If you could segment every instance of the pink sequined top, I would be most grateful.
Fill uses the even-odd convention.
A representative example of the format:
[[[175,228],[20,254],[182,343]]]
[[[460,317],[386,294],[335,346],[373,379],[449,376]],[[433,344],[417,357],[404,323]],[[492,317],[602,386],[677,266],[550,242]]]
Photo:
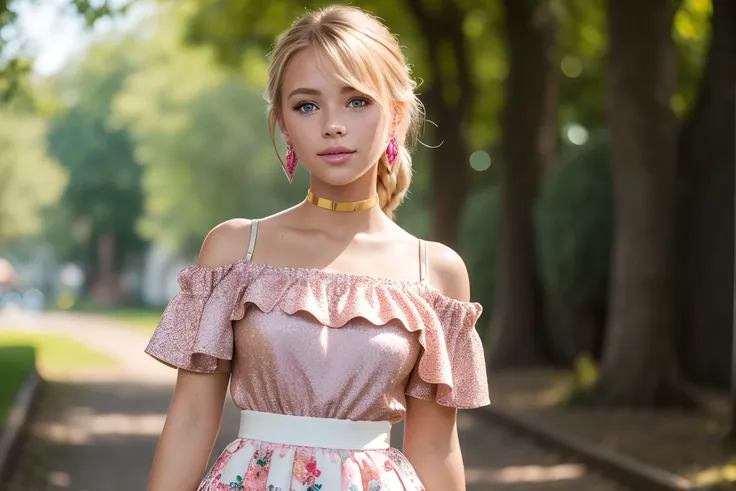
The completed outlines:
[[[232,360],[230,390],[233,401],[241,409],[293,415],[358,420],[399,422],[406,413],[406,396],[433,400],[448,407],[471,408],[490,404],[482,344],[474,325],[483,310],[479,304],[451,299],[426,282],[407,282],[307,269],[277,267],[244,260],[216,268],[189,267],[178,273],[181,290],[166,308],[145,352],[171,366],[199,372],[213,372],[227,368],[217,360]]]

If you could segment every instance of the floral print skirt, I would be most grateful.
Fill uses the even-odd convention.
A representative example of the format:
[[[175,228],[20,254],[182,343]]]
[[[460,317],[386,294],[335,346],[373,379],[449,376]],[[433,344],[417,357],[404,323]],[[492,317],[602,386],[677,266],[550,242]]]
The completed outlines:
[[[403,454],[395,448],[371,450],[345,450],[309,447],[270,443],[258,440],[239,438],[226,447],[200,485],[197,491],[411,491],[424,491],[422,484],[411,465]]]

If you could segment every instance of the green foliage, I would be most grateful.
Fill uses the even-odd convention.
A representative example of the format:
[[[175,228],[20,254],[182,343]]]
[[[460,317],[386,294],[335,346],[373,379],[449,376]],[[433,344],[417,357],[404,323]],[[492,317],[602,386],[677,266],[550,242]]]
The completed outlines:
[[[499,2],[484,2],[484,5],[476,5],[465,12],[463,24],[470,56],[471,73],[474,77],[475,100],[471,110],[467,134],[471,150],[488,148],[500,142],[502,130],[499,117],[505,102],[505,94],[503,83],[507,76],[508,66],[506,40],[503,34],[503,13]],[[442,120],[437,122],[442,130]]]
[[[610,147],[606,137],[600,136],[582,148],[563,157],[544,184],[535,211],[535,226],[540,270],[544,287],[549,294],[555,308],[562,312],[572,313],[584,306],[600,304],[605,301],[610,265],[610,257],[613,229],[613,212],[610,161]]]
[[[568,124],[579,124],[593,131],[605,126],[606,118],[604,101],[605,65],[608,46],[606,31],[606,3],[602,0],[568,0],[556,4],[560,22],[557,51],[560,75],[558,112],[560,125],[564,127]],[[674,109],[680,116],[693,107],[708,46],[710,31],[711,0],[683,0],[674,19],[673,36],[677,47],[678,65],[678,85],[671,102]]]
[[[599,136],[581,149],[571,152],[561,160],[544,183],[535,208],[535,232],[538,249],[538,263],[544,285],[554,303],[553,307],[560,312],[573,314],[581,307],[605,301],[609,271],[613,221],[609,150],[607,138]],[[499,188],[492,186],[478,191],[469,200],[462,222],[460,248],[470,273],[474,298],[482,303],[488,315],[492,311],[498,267],[500,212]]]
[[[500,214],[500,201],[499,190],[496,186],[483,189],[470,197],[466,208],[460,230],[460,246],[461,254],[465,259],[471,279],[471,288],[474,298],[484,306],[484,317],[489,321],[493,304],[498,266]],[[477,327],[482,331],[489,322]]]
[[[590,354],[585,353],[576,357],[574,364],[575,377],[578,386],[585,390],[591,390],[597,383],[599,376],[599,372],[598,367]]]
[[[246,2],[231,0],[193,0],[180,8],[187,22],[186,41],[196,45],[213,47],[219,61],[230,67],[242,67],[242,71],[251,75],[248,79],[252,81],[252,63],[255,58],[263,65],[266,53],[281,32],[287,29],[291,22],[308,9],[315,9],[324,6],[323,2],[286,0],[250,0]],[[473,124],[468,126],[468,136],[472,149],[487,146],[498,141],[500,130],[497,116],[503,103],[502,83],[507,71],[503,36],[498,35],[502,30],[502,12],[497,2],[485,2],[481,5],[468,6],[463,2],[448,2],[460,10],[462,29],[465,34],[474,94],[477,98],[471,109]],[[432,67],[428,64],[428,46],[425,30],[411,10],[407,1],[369,0],[351,3],[380,17],[397,36],[412,67],[413,76],[420,82],[420,97],[427,94],[435,81]],[[440,42],[439,76],[446,82],[448,101],[457,98],[457,84],[454,60],[456,53]],[[425,2],[420,2],[426,14],[435,15],[437,9]],[[443,121],[436,121],[441,133]],[[258,80],[265,80],[262,73]]]
[[[590,406],[594,401],[594,394],[599,377],[599,368],[592,356],[588,353],[581,353],[574,358],[572,376],[559,387],[559,397],[555,405],[573,408]]]
[[[66,173],[55,160],[47,156],[45,140],[46,124],[40,119],[34,116],[17,112],[3,111],[0,115],[0,243],[12,241],[38,233],[41,229],[44,208],[55,203],[63,191],[67,181]]]
[[[91,27],[100,18],[108,16],[124,14],[133,4],[136,0],[129,0],[125,2],[103,0],[99,1],[79,0],[71,0],[70,2],[84,18],[87,25]]]
[[[27,98],[30,96],[29,91],[24,82],[30,74],[31,64],[30,60],[26,58],[16,58],[10,60],[0,67],[0,103],[7,104],[20,97]]]
[[[569,0],[560,5],[560,21],[557,52],[560,72],[559,95],[559,121],[563,127],[568,124],[579,124],[590,129],[598,128],[605,124],[604,85],[605,56],[607,51],[606,22],[606,3],[601,0]]]
[[[710,17],[712,13],[712,5],[711,0],[686,0],[682,1],[674,19],[673,36],[677,47],[678,81],[676,92],[671,100],[671,106],[678,115],[684,116],[686,112],[694,107],[699,85],[700,78],[704,67],[709,45],[711,28],[710,23]]]
[[[48,133],[49,149],[69,172],[70,179],[60,207],[48,218],[67,225],[61,228],[49,227],[54,242],[76,245],[69,250],[73,259],[91,259],[95,257],[94,243],[102,235],[111,234],[115,237],[117,260],[121,261],[144,246],[135,229],[135,224],[142,211],[141,167],[135,158],[133,142],[126,130],[110,128],[107,121],[112,101],[133,65],[125,54],[125,44],[103,43],[94,47],[87,57],[71,75],[65,75],[58,83],[58,90],[74,103],[53,119]]]
[[[130,77],[123,91],[116,99],[113,122],[116,127],[129,129],[135,140],[137,157],[144,166],[145,212],[138,229],[143,236],[174,251],[195,254],[207,232],[219,222],[235,217],[255,217],[279,211],[303,196],[305,174],[298,173],[294,187],[289,187],[274,151],[267,124],[264,99],[261,90],[244,84],[236,75],[217,67],[210,50],[185,48],[180,44],[178,27],[170,17],[157,34],[155,46],[142,53],[139,69]],[[278,149],[284,155],[283,144]]]
[[[0,0],[0,7],[0,45],[0,103],[7,103],[21,92],[29,89],[23,85],[24,79],[30,74],[31,62],[29,58],[15,53],[8,55],[6,49],[9,39],[7,30],[2,29],[11,25],[17,20],[17,14],[14,7],[18,3],[11,0]],[[87,26],[92,27],[97,20],[104,17],[123,14],[131,7],[135,0],[130,0],[126,2],[110,2],[106,0],[97,1],[81,0],[69,0],[69,4],[84,18]],[[18,38],[12,40],[18,42]]]
[[[133,155],[133,147],[129,137],[125,131],[109,131],[105,126],[105,121],[87,114],[83,108],[75,107],[53,121],[48,135],[50,148],[53,154],[69,171],[70,181],[63,198],[64,204],[71,213],[72,223],[83,224],[88,231],[81,236],[83,243],[93,244],[96,237],[105,234],[115,235],[122,256],[138,248],[141,244],[135,232],[134,225],[141,212],[142,204],[141,181],[141,170]]]

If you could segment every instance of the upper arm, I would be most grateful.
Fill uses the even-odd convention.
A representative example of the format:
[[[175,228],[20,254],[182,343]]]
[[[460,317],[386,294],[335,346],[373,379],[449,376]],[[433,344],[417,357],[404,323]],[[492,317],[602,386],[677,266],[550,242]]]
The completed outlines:
[[[176,389],[172,406],[172,410],[183,410],[189,415],[188,420],[195,415],[198,422],[208,422],[219,421],[230,375],[230,360],[218,360],[218,366],[215,373],[199,373],[182,369],[178,370]],[[251,221],[244,219],[235,219],[221,223],[209,232],[202,245],[197,263],[199,267],[215,267],[230,264],[244,257],[246,252],[251,225]]]
[[[439,404],[434,400],[429,400],[407,397],[407,411],[404,429],[404,453],[414,466],[419,476],[427,485],[427,489],[459,490],[465,488],[464,472],[457,427],[457,409]],[[461,301],[468,301],[470,297],[470,284],[466,266],[458,254],[448,247],[438,243],[430,242],[427,248],[429,282],[446,296]]]
[[[456,416],[456,408],[443,406],[434,401],[422,400],[409,397],[407,403],[405,442],[410,446],[439,445],[454,449],[457,445]],[[467,301],[470,297],[470,286],[468,273],[464,262],[457,253],[445,245],[434,242],[428,242],[427,253],[430,283],[441,291],[446,296],[462,301]]]

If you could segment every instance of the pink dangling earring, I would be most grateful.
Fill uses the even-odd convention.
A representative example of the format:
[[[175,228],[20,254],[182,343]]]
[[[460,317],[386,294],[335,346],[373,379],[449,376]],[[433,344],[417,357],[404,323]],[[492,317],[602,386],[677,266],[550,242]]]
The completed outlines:
[[[285,171],[288,179],[291,184],[298,164],[298,158],[292,146],[287,144],[286,164]]]
[[[395,131],[388,143],[386,151],[387,159],[389,166],[392,166],[396,160],[399,152],[399,148],[398,143],[396,136]]]

